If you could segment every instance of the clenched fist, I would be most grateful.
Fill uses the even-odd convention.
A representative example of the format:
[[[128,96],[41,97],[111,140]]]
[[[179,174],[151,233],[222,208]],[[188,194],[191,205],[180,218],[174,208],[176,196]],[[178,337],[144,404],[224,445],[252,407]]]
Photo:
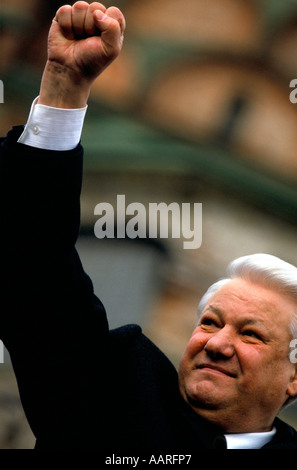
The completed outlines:
[[[101,3],[95,2],[89,4],[83,1],[79,1],[72,6],[68,5],[62,6],[57,12],[49,32],[48,41],[48,60],[44,71],[38,103],[51,106],[69,108],[81,107],[85,105],[93,82],[100,74],[118,55],[122,48],[125,25],[125,19],[121,11],[115,7],[106,8]]]

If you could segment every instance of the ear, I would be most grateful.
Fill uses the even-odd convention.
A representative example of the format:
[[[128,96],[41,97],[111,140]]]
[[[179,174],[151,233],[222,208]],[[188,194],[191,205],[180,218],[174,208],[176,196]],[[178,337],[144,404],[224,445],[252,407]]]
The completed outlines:
[[[295,364],[294,367],[294,369],[291,380],[288,385],[287,390],[287,394],[291,397],[293,397],[297,395],[297,364]]]

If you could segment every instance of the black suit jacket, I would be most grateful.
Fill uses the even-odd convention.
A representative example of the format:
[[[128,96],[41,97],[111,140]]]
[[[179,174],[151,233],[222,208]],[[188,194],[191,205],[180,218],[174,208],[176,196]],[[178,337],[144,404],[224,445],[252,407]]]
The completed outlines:
[[[16,127],[1,141],[0,162],[1,271],[0,288],[1,309],[0,336],[10,353],[17,380],[24,409],[31,427],[37,439],[36,449],[102,449],[113,452],[132,450],[188,452],[213,448],[216,437],[221,435],[221,430],[201,419],[182,399],[178,389],[177,372],[165,355],[142,333],[140,327],[131,325],[110,331],[103,305],[94,294],[92,283],[82,268],[75,246],[79,229],[83,150],[80,145],[72,151],[58,152],[36,149],[16,143],[23,127]],[[267,448],[297,448],[297,435],[293,428],[276,419],[277,434]]]

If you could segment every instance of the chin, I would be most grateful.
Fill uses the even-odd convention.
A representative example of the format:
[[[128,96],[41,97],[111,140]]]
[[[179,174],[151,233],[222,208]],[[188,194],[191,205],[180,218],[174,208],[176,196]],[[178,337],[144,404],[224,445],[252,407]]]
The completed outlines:
[[[221,390],[219,390],[215,387],[213,383],[207,381],[202,383],[196,384],[193,388],[189,387],[188,389],[186,388],[183,394],[184,397],[190,406],[195,409],[216,410],[223,407],[227,404],[225,403],[230,401],[230,396],[229,398],[222,396]]]

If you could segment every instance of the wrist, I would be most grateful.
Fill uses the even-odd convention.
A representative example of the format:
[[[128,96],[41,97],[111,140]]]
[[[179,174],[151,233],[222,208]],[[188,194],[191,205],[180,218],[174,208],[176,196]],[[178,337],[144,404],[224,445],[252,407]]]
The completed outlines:
[[[42,104],[52,107],[68,109],[74,109],[86,107],[89,96],[91,85],[87,79],[79,78],[68,68],[52,61],[47,61],[42,78],[40,92],[38,100],[38,104]]]

